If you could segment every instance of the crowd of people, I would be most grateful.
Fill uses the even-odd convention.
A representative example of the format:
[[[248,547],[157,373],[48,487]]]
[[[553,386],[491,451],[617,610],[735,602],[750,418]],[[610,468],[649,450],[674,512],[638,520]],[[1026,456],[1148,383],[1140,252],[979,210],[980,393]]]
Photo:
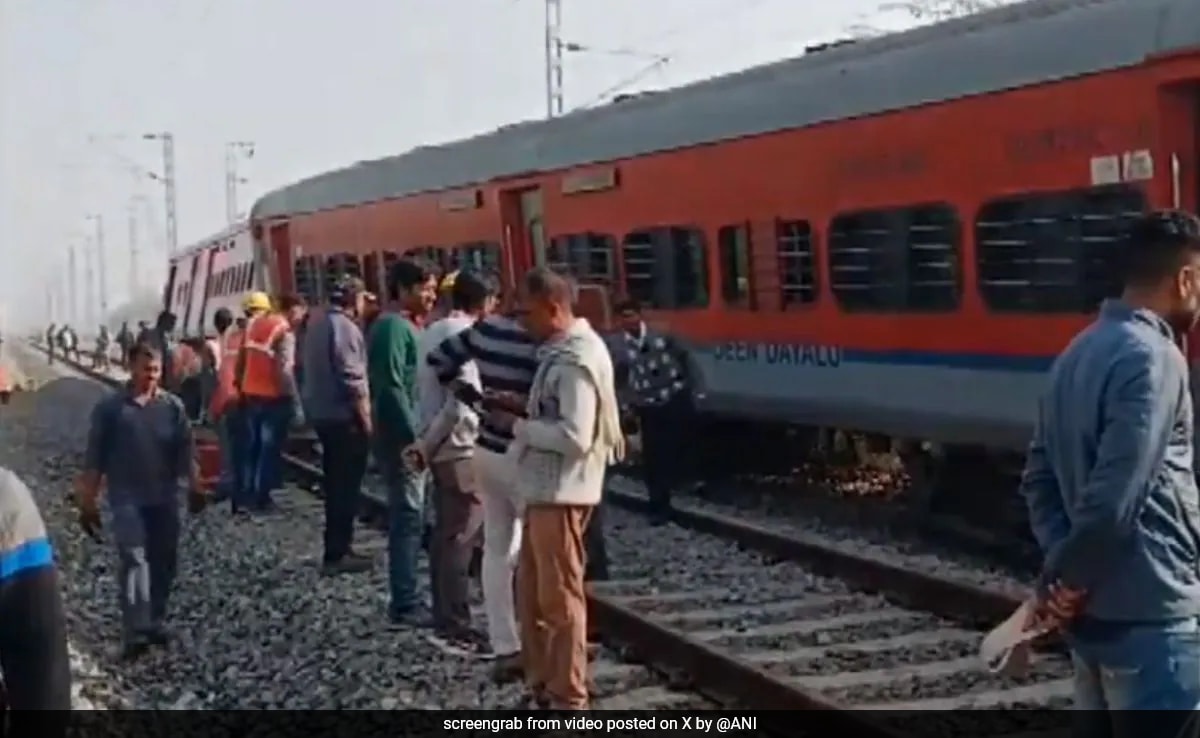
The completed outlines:
[[[499,313],[500,287],[491,276],[460,271],[443,279],[417,261],[401,261],[388,277],[392,311],[367,312],[371,302],[358,279],[340,280],[323,310],[310,311],[299,300],[251,295],[241,318],[219,313],[207,412],[222,430],[226,474],[222,489],[239,513],[267,512],[280,481],[277,452],[289,422],[305,416],[321,440],[325,503],[324,572],[353,575],[374,565],[352,548],[356,504],[369,458],[373,453],[389,485],[389,620],[400,628],[431,628],[446,641],[485,648],[495,657],[497,679],[525,679],[528,706],[579,709],[589,707],[584,580],[606,576],[600,513],[606,468],[624,454],[632,406],[651,456],[647,476],[655,523],[670,519],[669,487],[681,479],[673,462],[654,469],[653,454],[679,448],[688,367],[669,339],[647,330],[634,303],[619,306],[624,330],[608,345],[574,312],[575,288],[569,278],[541,268],[525,275],[516,309]],[[1200,704],[1200,499],[1195,472],[1195,394],[1182,344],[1200,321],[1200,220],[1185,212],[1148,213],[1134,223],[1129,249],[1117,258],[1125,291],[1102,304],[1098,317],[1057,357],[1041,402],[1020,488],[1045,558],[1025,627],[1062,633],[1071,649],[1083,735],[1179,734]],[[79,488],[81,523],[91,533],[101,525],[97,500],[104,479],[116,532],[127,656],[170,641],[163,626],[178,534],[177,483],[188,479],[190,508],[202,508],[186,402],[158,386],[171,350],[168,319],[131,347],[129,388],[97,404]],[[69,699],[62,622],[49,542],[25,485],[8,473],[0,474],[0,511],[14,526],[0,551],[0,656],[9,703],[58,710]],[[482,532],[487,639],[474,636],[466,602],[471,551]],[[417,563],[427,493],[435,510],[430,556],[431,612],[418,597]],[[1154,728],[1138,726],[1120,715],[1127,710],[1158,710]]]
[[[163,624],[175,565],[179,521],[174,492],[180,479],[188,481],[191,505],[228,500],[234,515],[265,515],[276,510],[272,494],[283,485],[281,452],[290,432],[310,426],[320,451],[325,515],[322,573],[334,576],[367,572],[377,563],[354,549],[354,529],[366,472],[372,460],[386,485],[389,515],[387,537],[388,622],[395,628],[428,629],[431,638],[453,652],[490,657],[496,681],[525,680],[530,705],[577,709],[588,707],[588,634],[584,582],[609,577],[601,508],[607,470],[625,457],[626,437],[639,429],[655,454],[669,453],[688,394],[687,360],[674,341],[647,328],[634,301],[619,305],[623,330],[606,341],[576,310],[578,291],[572,278],[542,267],[526,275],[515,295],[503,295],[497,276],[466,269],[443,275],[419,260],[403,259],[386,276],[387,300],[380,301],[358,278],[343,276],[327,291],[325,304],[311,307],[293,295],[248,294],[240,317],[219,309],[213,317],[214,339],[175,341],[173,316],[166,312],[127,347],[128,389],[104,399],[93,412],[85,469],[79,483],[81,521],[89,533],[100,528],[99,494],[104,478],[118,552],[123,621],[122,656],[131,659],[170,641]],[[214,494],[205,498],[193,454],[192,425],[198,420],[215,428],[221,450],[221,475]],[[648,466],[654,524],[670,519],[670,490],[684,481],[677,464]],[[468,597],[476,559],[486,615],[486,634],[473,628]],[[424,602],[417,563],[427,554],[431,601]]]

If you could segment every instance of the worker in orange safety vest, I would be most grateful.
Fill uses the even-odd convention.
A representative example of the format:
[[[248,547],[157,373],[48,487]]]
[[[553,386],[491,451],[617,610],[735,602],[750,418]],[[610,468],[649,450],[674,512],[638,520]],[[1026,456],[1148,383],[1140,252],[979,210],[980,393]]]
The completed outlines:
[[[234,511],[248,510],[265,513],[274,507],[269,493],[281,479],[281,454],[291,418],[299,415],[299,399],[293,370],[295,361],[295,336],[287,317],[273,309],[269,297],[263,292],[254,292],[246,298],[247,323],[239,350],[235,375],[235,386],[239,395],[242,420],[244,457],[241,466],[243,476],[238,494],[233,500]]]
[[[244,444],[240,443],[241,434],[235,383],[235,371],[242,338],[241,331],[233,326],[234,321],[232,313],[227,308],[219,308],[214,315],[213,322],[217,337],[209,347],[211,367],[215,377],[207,403],[207,415],[217,434],[221,463],[221,471],[214,498],[218,502],[232,498],[240,477],[240,449]]]

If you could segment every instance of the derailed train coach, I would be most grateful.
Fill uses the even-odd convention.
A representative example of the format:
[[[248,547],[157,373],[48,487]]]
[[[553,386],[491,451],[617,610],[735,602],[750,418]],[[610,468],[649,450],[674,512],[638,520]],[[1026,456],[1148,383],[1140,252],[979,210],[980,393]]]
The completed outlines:
[[[1107,258],[1123,244],[1129,219],[1151,207],[1197,208],[1200,117],[1200,5],[1192,0],[1036,0],[907,32],[828,48],[794,59],[543,121],[508,126],[488,134],[324,173],[268,194],[253,206],[251,229],[266,281],[319,301],[333,275],[351,271],[379,293],[388,265],[406,254],[420,254],[448,268],[467,264],[495,270],[510,289],[520,272],[539,263],[566,268],[588,287],[593,315],[603,322],[617,297],[632,296],[647,306],[649,319],[687,343],[696,379],[694,401],[701,412],[732,421],[846,429],[902,442],[910,463],[938,448],[940,460],[987,449],[1019,453],[1030,435],[1036,400],[1050,362],[1116,287]]]

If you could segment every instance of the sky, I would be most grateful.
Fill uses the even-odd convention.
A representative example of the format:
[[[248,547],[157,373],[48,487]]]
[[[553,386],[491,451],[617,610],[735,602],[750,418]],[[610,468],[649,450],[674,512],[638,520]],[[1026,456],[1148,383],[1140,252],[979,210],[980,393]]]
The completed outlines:
[[[544,0],[0,0],[0,330],[45,323],[51,300],[65,305],[67,252],[77,245],[79,304],[84,303],[84,255],[96,258],[97,222],[102,222],[109,308],[124,302],[135,283],[141,292],[161,289],[166,258],[162,185],[149,177],[163,171],[161,144],[140,139],[144,133],[170,131],[176,140],[177,217],[180,248],[220,230],[225,223],[225,153],[227,141],[253,141],[254,157],[238,159],[240,211],[265,192],[322,171],[484,132],[512,122],[545,116]],[[877,11],[881,0],[563,0],[563,39],[594,50],[567,54],[564,67],[566,109],[595,103],[605,90],[662,89],[800,54],[807,44],[844,38],[867,24],[883,30],[909,23],[906,17]],[[626,87],[619,86],[664,55],[670,60]],[[135,276],[130,266],[130,231],[140,246]]]

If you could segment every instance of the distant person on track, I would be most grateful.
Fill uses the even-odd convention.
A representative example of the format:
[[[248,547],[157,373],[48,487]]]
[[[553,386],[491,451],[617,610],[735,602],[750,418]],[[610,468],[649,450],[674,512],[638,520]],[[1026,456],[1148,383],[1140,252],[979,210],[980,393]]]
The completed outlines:
[[[469,606],[470,569],[478,526],[482,525],[482,511],[473,463],[480,419],[473,406],[458,398],[454,393],[465,385],[482,397],[478,366],[473,362],[464,363],[459,377],[449,389],[443,388],[433,368],[424,360],[416,366],[419,389],[418,418],[420,433],[410,452],[415,455],[417,468],[428,466],[432,470],[434,522],[430,551],[430,568],[435,633],[454,644],[474,651],[481,645],[472,627]],[[446,339],[467,329],[494,310],[498,286],[494,281],[469,272],[460,272],[452,283],[452,309],[447,316],[430,324],[419,339],[419,354],[426,356]]]
[[[387,287],[391,301],[399,306],[399,312],[386,312],[378,317],[371,329],[368,346],[368,368],[375,427],[374,453],[387,485],[389,508],[388,555],[390,601],[387,613],[392,624],[402,626],[423,626],[428,624],[427,613],[418,599],[417,564],[425,515],[425,501],[428,473],[407,463],[402,452],[415,442],[419,430],[417,368],[421,359],[419,343],[420,329],[417,324],[428,312],[435,298],[436,276],[425,264],[412,259],[402,259],[394,264],[388,276]]]
[[[367,373],[367,353],[361,329],[357,321],[365,289],[361,280],[343,276],[334,285],[329,296],[330,307],[309,316],[302,354],[305,376],[302,390],[305,412],[318,437],[321,446],[325,516],[323,572],[330,575],[368,571],[372,565],[371,558],[354,552],[352,548],[354,522],[367,464],[373,427]]]
[[[148,345],[157,349],[162,360],[162,376],[161,385],[163,389],[172,392],[178,392],[179,388],[177,364],[177,355],[178,344],[173,335],[177,324],[177,318],[172,312],[164,310],[159,313],[153,328],[145,327],[137,337],[136,342]],[[143,322],[139,325],[145,326]]]
[[[131,379],[124,389],[99,400],[92,413],[84,470],[78,482],[80,521],[86,533],[97,537],[101,524],[99,501],[102,486],[107,489],[108,511],[118,553],[117,586],[122,622],[122,658],[133,659],[142,655],[152,646],[166,646],[170,640],[164,624],[170,592],[175,577],[180,527],[178,496],[181,481],[188,485],[189,508],[197,512],[203,496],[195,463],[191,426],[179,398],[159,388],[163,359],[157,347],[140,342],[131,349]]]
[[[570,279],[540,267],[526,275],[522,296],[523,320],[530,334],[541,342],[539,366],[525,407],[494,406],[487,417],[491,425],[509,429],[514,436],[512,454],[516,461],[516,486],[525,501],[524,526],[518,576],[519,603],[526,684],[533,700],[552,709],[585,709],[589,706],[584,534],[594,507],[600,503],[607,464],[622,457],[624,448],[611,359],[605,343],[585,319],[574,316],[575,286]]]
[[[128,369],[128,353],[134,342],[134,335],[130,329],[128,321],[123,321],[116,337],[119,352],[118,365],[124,369]]]
[[[108,372],[110,368],[108,353],[111,343],[111,338],[107,326],[103,325],[99,327],[96,339],[95,350],[92,361],[93,369],[104,372]]]
[[[220,476],[214,496],[216,501],[233,500],[236,492],[240,488],[241,470],[239,465],[243,446],[239,405],[235,383],[235,372],[243,336],[241,331],[235,328],[233,315],[227,308],[219,308],[214,315],[214,328],[217,335],[215,348],[211,349],[213,355],[211,369],[215,375],[207,407],[208,418],[217,434],[221,463]]]
[[[71,709],[71,683],[65,615],[52,546],[43,521],[30,490],[16,474],[5,468],[0,468],[0,519],[5,521],[4,536],[0,538],[0,692],[8,710],[35,710],[65,711]],[[0,723],[5,718],[0,711]]]
[[[618,306],[617,312],[623,331],[623,346],[617,346],[617,357],[622,350],[626,356],[616,364],[625,365],[617,372],[628,376],[628,393],[636,415],[642,443],[642,466],[649,498],[651,523],[664,524],[671,519],[671,494],[687,480],[691,461],[689,437],[693,422],[689,378],[686,357],[671,337],[649,329],[642,317],[641,306],[636,300],[627,300]]]
[[[1200,318],[1200,221],[1190,214],[1170,211],[1145,215],[1133,225],[1128,252],[1121,254],[1125,287],[1122,297],[1105,301],[1095,322],[1078,335],[1052,365],[1049,387],[1041,401],[1021,485],[1030,512],[1032,528],[1046,559],[1036,589],[1036,618],[1062,629],[1071,648],[1076,674],[1075,707],[1081,735],[1132,735],[1136,730],[1117,711],[1159,709],[1162,723],[1140,729],[1147,734],[1175,736],[1188,714],[1200,704],[1200,498],[1192,471],[1194,426],[1186,362],[1175,341]]]
[[[494,425],[486,416],[481,419],[478,440],[473,459],[476,483],[483,508],[483,532],[484,540],[481,576],[490,647],[495,658],[493,677],[498,683],[519,679],[522,673],[521,642],[514,605],[514,575],[520,552],[524,502],[516,486],[513,459],[507,453],[513,437],[510,427]],[[514,316],[495,313],[476,322],[469,328],[446,339],[428,355],[427,361],[444,385],[456,381],[466,363],[473,361],[477,366],[485,397],[503,397],[518,405],[528,396],[538,364],[536,356],[537,343]]]
[[[57,332],[55,323],[50,323],[45,334],[45,345],[47,350],[48,364],[54,364],[55,349],[57,348]]]
[[[263,292],[254,292],[247,297],[244,305],[247,321],[238,355],[235,382],[239,399],[244,445],[242,499],[234,498],[234,511],[268,512],[275,508],[270,494],[282,478],[282,454],[291,418],[299,413],[299,392],[296,386],[294,369],[296,350],[295,336],[286,315],[273,310],[270,298]]]

